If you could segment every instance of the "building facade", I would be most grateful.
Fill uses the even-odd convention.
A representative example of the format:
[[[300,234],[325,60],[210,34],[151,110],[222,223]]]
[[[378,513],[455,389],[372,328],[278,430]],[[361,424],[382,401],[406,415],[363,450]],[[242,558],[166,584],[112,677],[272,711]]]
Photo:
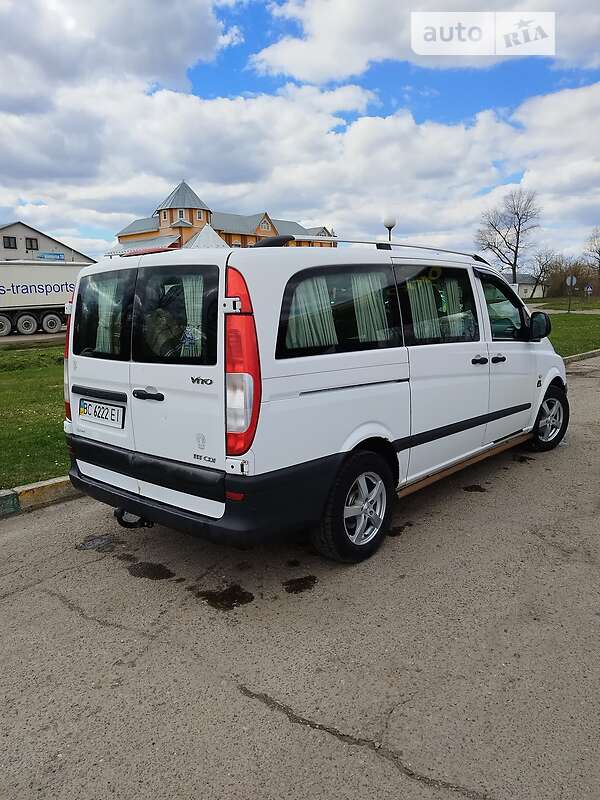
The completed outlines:
[[[272,218],[266,211],[248,215],[244,215],[214,211],[207,206],[189,186],[186,182],[182,181],[156,209],[150,217],[135,220],[117,234],[119,246],[108,252],[112,254],[130,250],[163,247],[174,248],[193,247],[203,229],[209,225],[227,247],[249,247],[266,238],[281,235],[294,235],[295,241],[290,242],[290,246],[335,246],[330,242],[314,242],[301,238],[318,236],[329,237],[333,234],[324,226],[308,229],[294,221]]]
[[[0,225],[0,261],[26,260],[43,261],[79,262],[94,263],[94,260],[76,250],[46,234],[20,221]]]

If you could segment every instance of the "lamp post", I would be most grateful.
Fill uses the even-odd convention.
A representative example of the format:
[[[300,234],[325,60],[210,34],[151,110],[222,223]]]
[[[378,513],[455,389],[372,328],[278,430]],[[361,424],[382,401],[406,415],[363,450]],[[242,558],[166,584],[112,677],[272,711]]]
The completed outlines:
[[[388,231],[388,241],[391,242],[392,236],[392,229],[397,225],[397,220],[395,216],[391,214],[389,214],[384,217],[383,222],[384,226]]]

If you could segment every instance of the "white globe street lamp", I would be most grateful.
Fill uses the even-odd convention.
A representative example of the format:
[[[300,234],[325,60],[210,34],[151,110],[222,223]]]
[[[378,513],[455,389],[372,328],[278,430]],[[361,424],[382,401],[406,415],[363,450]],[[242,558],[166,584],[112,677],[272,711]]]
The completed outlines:
[[[388,230],[388,241],[392,242],[391,241],[393,228],[397,225],[397,220],[395,216],[391,214],[387,214],[383,220],[384,227]]]

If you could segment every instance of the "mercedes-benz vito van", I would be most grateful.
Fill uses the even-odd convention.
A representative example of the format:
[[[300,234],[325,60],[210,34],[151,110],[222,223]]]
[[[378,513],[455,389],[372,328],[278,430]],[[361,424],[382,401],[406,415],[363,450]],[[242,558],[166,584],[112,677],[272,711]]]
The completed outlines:
[[[245,249],[181,250],[103,260],[80,271],[65,352],[65,429],[72,458],[71,479],[76,488],[118,509],[121,521],[154,522],[220,539],[248,540],[256,535],[311,527],[315,547],[326,556],[351,563],[372,555],[387,533],[394,500],[461,467],[527,440],[538,450],[550,450],[564,438],[569,416],[565,368],[549,341],[550,321],[543,312],[530,314],[508,283],[479,257],[416,248],[380,247],[258,247]]]

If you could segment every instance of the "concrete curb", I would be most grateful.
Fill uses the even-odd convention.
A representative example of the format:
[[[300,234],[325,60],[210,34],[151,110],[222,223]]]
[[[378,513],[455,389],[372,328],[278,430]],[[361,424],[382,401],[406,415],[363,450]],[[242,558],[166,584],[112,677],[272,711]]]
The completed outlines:
[[[6,490],[0,490],[0,518],[21,512],[28,511],[81,496],[80,492],[73,487],[68,477],[64,476]]]
[[[582,353],[569,356],[563,358],[565,364],[567,364],[595,357],[600,357],[600,349],[594,349],[596,350],[589,351]]]

